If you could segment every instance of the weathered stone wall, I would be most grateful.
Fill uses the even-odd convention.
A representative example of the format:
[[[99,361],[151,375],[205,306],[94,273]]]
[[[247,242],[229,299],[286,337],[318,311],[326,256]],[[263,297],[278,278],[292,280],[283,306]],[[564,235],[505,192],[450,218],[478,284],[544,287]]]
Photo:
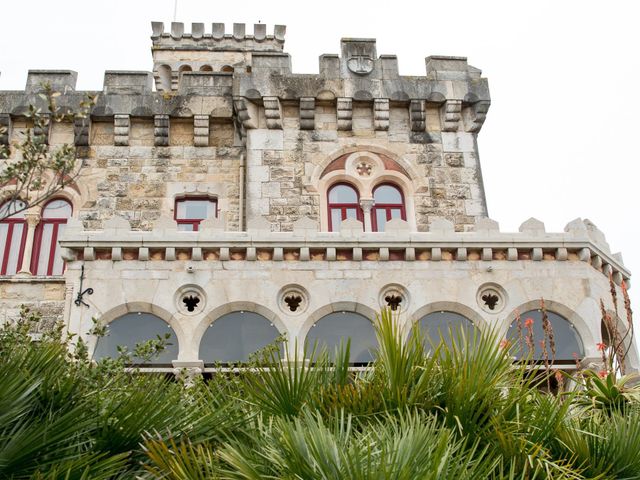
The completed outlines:
[[[65,305],[65,284],[63,279],[55,282],[45,281],[35,283],[28,279],[17,279],[11,282],[0,282],[0,323],[13,322],[19,318],[22,305],[26,306],[33,312],[41,315],[42,321],[35,327],[35,332],[43,332],[52,328],[56,322],[63,321]]]
[[[230,146],[228,137],[218,137],[218,147],[196,148],[192,146],[151,147],[147,146],[116,147],[112,146],[91,146],[89,158],[85,159],[81,179],[87,186],[87,199],[81,206],[78,216],[87,229],[101,229],[104,221],[115,215],[128,219],[135,230],[151,230],[154,223],[162,214],[172,215],[176,196],[192,194],[208,194],[217,197],[221,214],[224,218],[227,230],[237,230],[239,226],[239,175],[241,148]],[[140,135],[147,135],[143,130]]]

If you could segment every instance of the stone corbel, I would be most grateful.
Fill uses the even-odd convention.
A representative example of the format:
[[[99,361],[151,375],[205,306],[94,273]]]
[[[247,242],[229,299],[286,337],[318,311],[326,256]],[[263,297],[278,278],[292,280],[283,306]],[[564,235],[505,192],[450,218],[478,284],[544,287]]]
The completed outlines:
[[[300,108],[299,112],[300,128],[302,130],[311,130],[315,129],[315,97],[301,97],[300,100]]]
[[[389,127],[389,99],[374,99],[374,129],[377,131],[387,131]]]
[[[84,147],[89,146],[90,118],[88,116],[84,118],[78,117],[74,117],[74,145],[78,147]]]
[[[8,146],[11,133],[11,118],[9,114],[0,114],[0,145]]]
[[[154,146],[169,146],[169,131],[170,119],[169,115],[154,115]]]
[[[410,105],[410,116],[411,130],[415,132],[424,132],[426,128],[426,115],[425,100],[411,100]]]
[[[49,114],[41,114],[42,125],[38,125],[34,126],[33,131],[34,140],[40,138],[44,144],[49,144],[50,131],[51,127],[51,119]]]
[[[282,111],[278,97],[263,97],[263,101],[266,123],[268,129],[282,129]]]
[[[197,147],[205,147],[209,146],[210,117],[207,115],[194,115],[194,145]]]
[[[487,113],[490,106],[490,101],[486,100],[481,100],[467,106],[464,110],[464,116],[465,130],[468,132],[476,133],[480,131],[486,118]]]
[[[117,146],[129,146],[130,121],[130,115],[126,114],[115,114],[114,117],[114,144]]]
[[[257,118],[258,120],[258,115],[257,106],[245,98],[243,97],[234,97],[233,102],[235,115],[240,125],[245,129],[254,129],[258,127]]]
[[[352,129],[352,115],[353,111],[352,106],[352,98],[337,98],[337,129],[341,131],[347,131]]]
[[[442,130],[448,132],[454,132],[458,130],[459,123],[461,118],[462,100],[457,100],[447,99],[442,107]]]

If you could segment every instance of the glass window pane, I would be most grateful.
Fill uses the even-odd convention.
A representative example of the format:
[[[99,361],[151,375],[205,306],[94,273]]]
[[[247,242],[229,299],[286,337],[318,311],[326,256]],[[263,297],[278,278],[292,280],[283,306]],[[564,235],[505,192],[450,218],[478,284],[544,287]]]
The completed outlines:
[[[93,358],[97,360],[106,357],[117,357],[117,346],[126,346],[131,353],[134,349],[136,344],[155,339],[160,335],[163,339],[166,332],[171,334],[169,341],[170,345],[157,357],[151,360],[150,364],[159,364],[170,365],[172,360],[176,359],[178,355],[178,343],[176,335],[166,322],[154,315],[147,313],[129,313],[108,324],[108,336],[99,338],[94,353]],[[141,363],[142,359],[134,357],[132,362]]]
[[[392,208],[394,209],[390,209],[391,214],[391,218],[394,219],[398,218],[402,218],[401,211],[400,209]]]
[[[196,220],[201,220],[209,218],[212,216],[214,202],[207,200],[183,200],[177,202],[177,212],[176,217],[177,219]]]
[[[181,231],[194,231],[194,225],[190,223],[179,223],[178,226],[178,230]]]
[[[217,319],[207,329],[201,341],[200,346],[199,358],[206,363],[236,363],[249,361],[250,355],[272,343],[279,337],[279,332],[271,322],[261,315],[251,312],[232,312]]]
[[[9,225],[6,223],[0,223],[0,254],[4,254],[5,249],[6,247],[7,237]]]
[[[20,264],[22,259],[19,257],[22,238],[24,224],[20,223],[14,223],[12,235],[10,241],[10,248],[8,261],[7,266],[6,274],[11,275],[15,274],[21,266]]]
[[[346,210],[346,218],[349,219],[357,219],[357,210],[353,208],[349,208],[347,209]]]
[[[0,209],[0,217],[3,218],[9,217],[10,218],[24,218],[24,210],[16,214],[11,214],[17,210],[23,209],[26,207],[26,203],[20,200],[16,200],[14,201],[5,203]]]
[[[329,195],[329,203],[357,203],[358,199],[357,197],[357,193],[354,188],[348,185],[340,184],[331,188]]]
[[[427,345],[433,344],[435,347],[441,342],[450,347],[453,345],[454,341],[458,344],[460,339],[459,336],[462,331],[467,342],[473,339],[475,327],[472,322],[462,315],[453,312],[443,311],[430,313],[419,319],[418,324]]]
[[[377,209],[375,210],[377,226],[377,231],[382,232],[384,231],[386,222],[386,210],[382,209]]]
[[[396,187],[389,185],[381,185],[375,189],[374,194],[374,200],[376,203],[387,204],[402,204],[402,197],[400,191]]]
[[[41,241],[37,267],[36,274],[39,275],[47,275],[47,271],[50,257],[51,253],[50,249],[51,245],[51,238],[53,230],[54,224],[48,223],[43,225]]]
[[[523,345],[521,346],[520,334],[516,321],[512,322],[507,334],[507,337],[514,346],[514,355],[518,358],[527,357],[530,353],[525,340],[529,330],[526,325],[528,319],[532,319],[533,344],[535,348],[533,355],[533,360],[540,360],[544,359],[542,348],[540,342],[546,339],[543,329],[542,322],[542,312],[538,310],[532,310],[520,315],[521,321],[520,330],[522,333]],[[548,311],[547,314],[552,327],[555,340],[556,350],[555,359],[560,360],[573,361],[575,352],[579,358],[584,358],[584,351],[582,342],[577,332],[573,326],[568,320],[556,313]],[[549,358],[552,357],[548,341],[547,339],[547,345]]]
[[[65,224],[58,224],[58,228],[57,232],[55,248],[54,253],[54,260],[52,272],[52,275],[62,275],[64,268],[64,261],[61,254],[60,250],[60,246],[58,242],[66,226]]]
[[[350,363],[368,363],[374,360],[371,351],[377,349],[377,341],[372,323],[365,316],[352,312],[336,312],[325,316],[316,322],[307,335],[306,340],[308,352],[312,351],[315,341],[317,353],[323,348],[327,349],[329,354],[333,355],[336,348],[340,345],[341,341],[346,345],[347,339],[351,338],[350,351]]]
[[[65,200],[61,199],[57,199],[48,203],[44,209],[42,213],[42,218],[69,218],[72,212],[72,208],[70,204]]]
[[[339,231],[342,220],[342,214],[341,209],[332,209],[331,212],[331,222],[332,222],[331,226],[333,231]]]

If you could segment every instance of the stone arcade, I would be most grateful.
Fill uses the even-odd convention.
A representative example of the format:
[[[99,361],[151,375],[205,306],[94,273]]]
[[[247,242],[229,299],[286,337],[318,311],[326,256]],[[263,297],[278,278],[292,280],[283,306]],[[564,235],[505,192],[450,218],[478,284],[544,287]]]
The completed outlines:
[[[618,288],[618,311],[623,313],[620,286],[630,275],[619,254],[612,254],[603,235],[590,221],[575,219],[561,233],[547,233],[542,221],[527,219],[516,233],[504,232],[488,217],[476,141],[490,104],[487,80],[462,57],[426,57],[426,77],[400,77],[396,55],[377,55],[375,39],[342,39],[340,55],[321,55],[318,74],[292,74],[289,54],[283,53],[285,26],[276,26],[270,34],[262,23],[247,32],[244,24],[234,24],[230,34],[223,25],[194,23],[188,33],[182,24],[152,23],[153,72],[108,71],[89,123],[52,123],[46,135],[50,145],[75,142],[83,166],[80,180],[51,201],[0,223],[3,258],[0,284],[2,320],[14,318],[23,302],[43,312],[45,323],[61,317],[69,331],[85,336],[96,356],[113,354],[116,342],[128,344],[170,331],[174,344],[150,367],[159,369],[188,368],[195,372],[214,368],[214,364],[246,360],[249,354],[283,334],[300,349],[305,339],[333,345],[343,336],[353,337],[353,363],[367,363],[374,340],[371,319],[387,304],[397,311],[406,334],[414,325],[432,333],[451,324],[469,329],[495,327],[506,336],[517,312],[540,321],[539,302],[544,297],[558,339],[557,359],[571,369],[576,355],[583,364],[598,363],[596,344],[602,340],[600,298],[613,313],[609,277]],[[75,91],[76,73],[69,71],[30,71],[25,91],[0,91],[0,124],[9,129],[0,142],[12,145],[29,125],[24,113],[46,81],[62,94],[59,104],[76,107],[86,93]],[[89,334],[93,317],[110,327],[111,335],[98,341]],[[635,346],[628,359],[628,369],[638,370]]]

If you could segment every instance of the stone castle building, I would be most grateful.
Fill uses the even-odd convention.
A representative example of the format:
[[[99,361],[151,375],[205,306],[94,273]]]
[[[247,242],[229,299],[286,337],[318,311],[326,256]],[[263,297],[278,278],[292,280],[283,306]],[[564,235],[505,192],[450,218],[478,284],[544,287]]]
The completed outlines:
[[[352,337],[352,363],[366,363],[375,344],[372,321],[383,306],[395,309],[406,334],[419,327],[432,336],[452,325],[470,330],[492,328],[513,338],[516,315],[534,318],[536,335],[541,334],[540,298],[544,298],[556,335],[558,363],[570,368],[575,362],[594,363],[601,357],[595,345],[602,340],[600,298],[613,314],[609,277],[618,289],[617,312],[624,312],[620,286],[630,275],[619,254],[612,254],[602,233],[590,221],[575,219],[560,233],[547,233],[542,222],[529,218],[517,232],[502,232],[487,212],[476,139],[491,105],[487,79],[463,57],[427,56],[425,77],[400,76],[395,55],[377,55],[375,39],[342,38],[340,55],[321,55],[318,74],[292,74],[290,56],[283,51],[285,27],[276,25],[272,34],[260,23],[249,33],[243,23],[226,32],[223,24],[193,24],[189,33],[181,23],[152,24],[153,71],[107,71],[89,122],[53,123],[45,134],[49,145],[75,144],[82,167],[80,178],[48,203],[1,221],[0,303],[3,320],[14,318],[25,302],[43,313],[45,322],[62,319],[67,329],[87,339],[96,356],[114,354],[116,347],[170,332],[172,345],[150,367],[211,369],[217,364],[247,360],[249,354],[282,335],[288,337],[290,351],[310,340],[333,346],[346,336]],[[76,72],[30,70],[25,91],[0,91],[0,124],[8,128],[0,142],[13,145],[29,125],[24,113],[46,81],[62,93],[58,104],[76,109],[86,92],[75,91]],[[110,335],[98,340],[90,334],[93,318],[109,326]],[[639,367],[634,346],[627,361],[631,370]]]

